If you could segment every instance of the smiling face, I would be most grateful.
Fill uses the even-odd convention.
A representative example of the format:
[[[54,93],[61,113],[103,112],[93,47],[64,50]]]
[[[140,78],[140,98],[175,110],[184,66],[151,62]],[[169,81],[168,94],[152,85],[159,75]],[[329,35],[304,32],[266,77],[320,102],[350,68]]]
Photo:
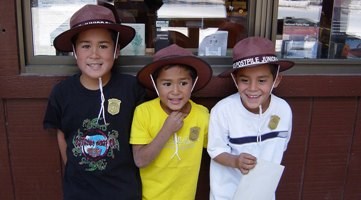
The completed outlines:
[[[275,75],[274,71],[272,71],[274,67],[268,64],[264,64],[258,66],[252,67],[248,67],[240,69],[235,72],[235,78],[240,96],[243,104],[246,109],[253,113],[259,113],[259,105],[262,105],[263,112],[268,108],[270,101],[270,95]],[[281,80],[281,76],[279,75],[275,79],[274,88],[277,87]]]
[[[178,111],[187,112],[189,107],[188,103],[191,96],[192,88],[193,84],[193,80],[191,75],[192,73],[189,68],[183,66],[175,65],[168,67],[163,67],[157,75],[156,80],[156,84],[160,99],[162,108],[168,113],[174,111]]]
[[[95,29],[89,29],[79,33],[75,41],[75,52],[77,60],[77,64],[82,73],[81,77],[81,81],[84,86],[88,88],[93,88],[97,89],[98,82],[98,78],[101,76],[103,83],[106,83],[110,80],[111,72],[114,62],[114,48],[115,50],[114,42],[111,31],[105,29],[97,28]]]

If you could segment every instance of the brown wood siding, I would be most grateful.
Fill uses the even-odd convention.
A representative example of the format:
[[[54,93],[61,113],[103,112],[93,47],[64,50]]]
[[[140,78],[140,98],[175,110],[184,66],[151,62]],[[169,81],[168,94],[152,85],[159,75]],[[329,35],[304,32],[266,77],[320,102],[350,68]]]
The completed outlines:
[[[7,117],[8,129],[7,127],[10,155],[10,163],[12,167],[14,187],[16,199],[60,199],[61,195],[61,167],[60,156],[57,145],[56,135],[49,134],[43,130],[42,125],[43,114],[45,109],[46,103],[46,99],[9,99],[6,104],[7,112]]]
[[[284,77],[280,86],[275,90],[276,94],[286,99],[290,104],[294,115],[293,122],[293,135],[285,155],[283,163],[286,167],[277,192],[277,200],[311,200],[315,199],[342,200],[361,200],[361,105],[361,75],[289,75]],[[38,76],[20,75],[18,40],[16,26],[16,12],[15,1],[9,0],[2,0],[0,8],[0,175],[0,200],[34,200],[62,199],[62,165],[55,135],[48,134],[42,128],[42,121],[48,97],[52,87],[65,77],[57,76]],[[208,86],[202,91],[195,94],[194,100],[210,108],[218,101],[226,96],[235,92],[235,88],[231,80],[214,77]],[[204,153],[198,187],[197,200],[208,200],[209,184],[209,158],[206,151]]]
[[[307,158],[305,161],[305,168],[303,192],[303,199],[342,199],[347,167],[348,165],[348,156],[351,145],[354,125],[355,121],[357,100],[356,98],[314,98],[310,127],[310,134],[308,140]]]
[[[284,172],[284,174],[281,179],[277,194],[278,199],[293,199],[302,199],[302,192],[304,176],[304,173],[307,155],[308,141],[310,129],[309,125],[311,121],[311,116],[312,98],[290,98],[286,99],[289,103],[293,113],[293,126],[292,137],[289,144],[286,152],[284,156],[284,160],[282,164],[286,165]]]
[[[0,8],[0,54],[1,58],[0,63],[0,76],[9,75],[13,75],[18,73],[20,68],[18,60],[19,60],[18,53],[19,55],[18,49],[17,32],[16,25],[17,27],[16,14],[15,5],[15,1],[11,0],[2,0]]]
[[[357,113],[355,117],[355,121],[354,134],[352,140],[352,144],[348,158],[347,163],[348,161],[348,165],[346,177],[344,189],[344,199],[361,199],[361,194],[360,190],[361,186],[361,145],[361,104],[360,97],[357,106]]]
[[[12,178],[12,172],[9,160],[9,152],[6,126],[6,120],[5,118],[6,114],[4,108],[4,103],[0,98],[0,152],[0,187],[0,199],[14,199],[14,190]]]

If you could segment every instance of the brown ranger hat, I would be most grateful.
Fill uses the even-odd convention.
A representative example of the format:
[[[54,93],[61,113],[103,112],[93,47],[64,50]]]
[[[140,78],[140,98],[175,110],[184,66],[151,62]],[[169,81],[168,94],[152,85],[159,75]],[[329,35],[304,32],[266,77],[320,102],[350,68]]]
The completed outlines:
[[[294,65],[294,62],[286,60],[279,60],[276,55],[275,50],[274,43],[270,40],[260,37],[249,37],[240,41],[234,46],[233,51],[233,65],[232,69],[229,69],[220,74],[219,76],[224,77],[229,75],[235,70],[247,67],[252,67],[264,64],[274,64],[279,65],[279,72],[284,71],[290,68]]]
[[[146,88],[154,91],[155,89],[153,86],[152,80],[150,76],[152,74],[158,69],[164,66],[173,64],[177,64],[186,65],[192,67],[196,70],[198,78],[197,82],[193,90],[194,92],[199,90],[205,87],[212,77],[213,71],[209,64],[203,60],[197,57],[190,51],[179,46],[175,44],[173,44],[160,50],[154,54],[153,58],[153,62],[152,62],[144,67],[137,73],[137,77],[140,83]]]
[[[88,29],[95,28],[103,28],[119,32],[119,38],[118,45],[121,49],[131,42],[135,35],[135,30],[131,27],[123,25],[116,23],[116,21],[113,11],[103,6],[89,4],[84,6],[73,14],[70,20],[70,29],[62,33],[55,38],[53,43],[55,48],[60,51],[65,52],[69,52],[73,51],[72,44],[72,38],[77,34]]]

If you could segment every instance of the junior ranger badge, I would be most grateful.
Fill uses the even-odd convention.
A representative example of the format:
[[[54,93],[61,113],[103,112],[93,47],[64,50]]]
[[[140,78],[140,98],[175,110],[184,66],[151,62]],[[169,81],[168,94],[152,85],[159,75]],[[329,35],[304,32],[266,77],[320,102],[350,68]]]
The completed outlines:
[[[198,139],[200,131],[200,127],[194,127],[190,128],[189,140],[190,139],[192,141],[196,141]]]
[[[108,113],[112,115],[115,115],[119,113],[120,109],[121,100],[114,98],[110,99],[108,99]]]
[[[268,127],[272,130],[276,129],[280,120],[280,117],[276,115],[272,115],[269,122]]]

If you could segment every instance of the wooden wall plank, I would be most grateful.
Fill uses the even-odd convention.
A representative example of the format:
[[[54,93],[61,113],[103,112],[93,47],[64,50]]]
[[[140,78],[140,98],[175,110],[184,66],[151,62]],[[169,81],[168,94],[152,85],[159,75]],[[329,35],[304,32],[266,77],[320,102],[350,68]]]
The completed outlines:
[[[49,77],[37,76],[0,76],[1,87],[0,88],[0,98],[23,99],[34,98],[38,99],[39,98],[48,98],[49,95],[53,86],[65,78],[66,77],[60,76],[53,76]]]
[[[306,160],[309,134],[310,129],[309,125],[311,120],[312,104],[312,98],[289,98],[285,100],[290,104],[293,114],[293,121],[292,136],[289,144],[285,153],[284,158],[282,163],[285,167],[284,173],[282,177],[276,193],[277,199],[292,200],[301,200],[302,193],[303,179],[305,167],[304,164]]]
[[[4,103],[0,98],[0,178],[0,199],[9,200],[13,200],[14,198],[14,191],[12,179],[12,174],[11,167],[9,161],[9,150],[7,141],[6,126],[6,113],[4,109]]]
[[[286,75],[283,79],[279,87],[274,90],[275,94],[284,97],[346,97],[361,96],[361,76],[354,75],[352,76],[304,76]],[[0,82],[2,86],[0,89],[0,98],[47,98],[53,86],[58,82],[65,78],[64,76],[32,76],[28,75],[24,76],[0,76]],[[210,83],[203,89],[194,94],[194,97],[201,98],[213,98],[220,99],[236,92],[236,88],[231,80],[217,77],[213,77]]]
[[[22,100],[13,99],[7,100],[8,120],[8,137],[11,154],[10,160],[14,174],[13,175],[16,199],[53,199],[51,200],[61,199],[62,182],[61,163],[56,139],[56,135],[50,135],[42,129],[42,122],[46,103],[46,99],[26,99]]]
[[[345,190],[344,195],[344,199],[351,200],[360,200],[361,198],[361,191],[360,193],[361,185],[361,131],[361,102],[359,97],[358,102],[358,110],[356,118],[355,126],[355,130],[353,138],[349,161],[348,166],[348,170],[346,183],[344,188]]]
[[[198,200],[209,200],[209,193],[210,189],[209,184],[209,172],[210,162],[210,158],[206,150],[207,149],[204,149],[202,158],[198,181],[197,190],[195,199]]]
[[[294,97],[322,97],[361,96],[361,76],[359,75],[321,75],[288,75],[283,77],[282,81],[278,88],[274,89],[276,93],[281,94],[281,96]]]
[[[284,97],[338,97],[357,96],[361,96],[361,75],[333,75],[328,76],[322,75],[284,75],[281,84],[274,90],[275,94]],[[236,91],[234,84],[230,78],[225,78],[213,77],[210,83],[203,89],[194,94],[197,96],[202,97],[223,97],[228,95]]]
[[[16,1],[10,0],[2,0],[0,8],[0,53],[1,57],[0,62],[0,76],[11,75],[16,75],[20,73],[19,55],[18,46],[17,33],[16,8],[15,10],[16,5]]]
[[[307,156],[302,199],[321,199],[336,200],[343,199],[343,189],[346,177],[348,156],[352,141],[356,113],[357,99],[355,98],[338,98],[315,98],[313,105],[309,143],[307,151]]]

